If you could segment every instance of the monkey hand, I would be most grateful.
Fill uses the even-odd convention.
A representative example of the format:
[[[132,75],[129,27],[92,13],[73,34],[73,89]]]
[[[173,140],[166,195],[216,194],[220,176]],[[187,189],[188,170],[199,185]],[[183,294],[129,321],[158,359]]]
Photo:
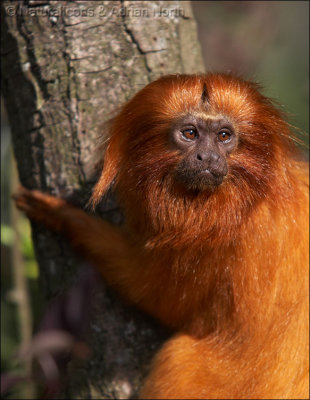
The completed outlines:
[[[104,265],[111,261],[111,254],[129,253],[129,248],[123,235],[119,229],[103,220],[92,216],[88,214],[83,210],[71,204],[60,198],[45,194],[36,190],[29,190],[21,186],[17,193],[12,195],[17,207],[24,212],[32,220],[43,225],[52,231],[64,234],[67,238],[72,246],[90,261],[97,265]]]
[[[67,202],[57,197],[52,196],[48,195],[36,190],[30,190],[20,186],[17,192],[12,196],[18,209],[24,211],[29,218],[34,221],[40,223],[44,225],[48,228],[52,230],[57,232],[61,231],[62,227],[62,213],[61,211],[70,206]]]

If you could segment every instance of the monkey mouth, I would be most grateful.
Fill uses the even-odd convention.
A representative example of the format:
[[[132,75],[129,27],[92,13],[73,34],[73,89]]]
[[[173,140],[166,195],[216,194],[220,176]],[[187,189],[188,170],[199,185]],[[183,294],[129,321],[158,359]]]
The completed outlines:
[[[220,175],[213,172],[209,169],[202,169],[204,170],[199,170],[198,173],[202,176],[210,177],[212,178],[220,176]]]
[[[199,172],[198,175],[204,181],[205,181],[207,186],[217,186],[221,184],[223,180],[224,176],[223,174],[216,173],[209,169],[204,169]]]
[[[197,170],[188,169],[190,170],[177,170],[177,180],[181,183],[187,188],[192,190],[192,189],[201,191],[209,189],[214,189],[222,183],[224,178],[224,174],[220,174],[213,171],[209,169]]]

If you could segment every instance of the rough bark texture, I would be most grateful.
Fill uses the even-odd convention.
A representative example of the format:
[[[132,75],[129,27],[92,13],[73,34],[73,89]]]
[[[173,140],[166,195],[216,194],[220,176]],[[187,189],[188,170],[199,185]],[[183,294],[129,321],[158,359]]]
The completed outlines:
[[[2,40],[2,91],[6,104],[12,131],[14,149],[21,183],[28,188],[37,188],[68,199],[83,207],[89,197],[94,178],[92,166],[99,132],[98,127],[113,115],[119,106],[147,83],[164,74],[173,73],[192,73],[204,71],[196,34],[196,28],[188,2],[168,1],[105,1],[101,2],[81,1],[67,2],[45,1],[3,2],[1,16]],[[92,303],[94,314],[91,325],[90,341],[94,350],[92,358],[87,365],[72,365],[73,373],[67,391],[66,397],[99,398],[126,398],[135,396],[150,360],[166,334],[145,316],[125,305],[102,284],[94,292]],[[42,290],[48,299],[56,295],[73,283],[80,262],[62,238],[33,225],[33,235],[37,258],[40,266]],[[116,223],[121,217],[111,197],[104,202],[102,215]]]

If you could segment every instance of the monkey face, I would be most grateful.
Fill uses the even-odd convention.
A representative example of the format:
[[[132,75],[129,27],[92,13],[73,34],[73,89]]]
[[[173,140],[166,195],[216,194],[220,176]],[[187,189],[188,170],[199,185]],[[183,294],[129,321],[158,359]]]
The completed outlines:
[[[170,136],[172,147],[179,152],[182,157],[175,170],[175,175],[178,181],[182,183],[187,188],[201,191],[209,188],[214,188],[221,184],[228,171],[227,160],[230,154],[236,146],[238,141],[237,136],[232,124],[225,118],[221,116],[209,116],[188,114],[177,121],[173,128]]]
[[[141,200],[139,196],[141,192],[149,197],[149,204],[164,204],[170,192],[173,202],[177,196],[185,200],[187,193],[191,202],[194,198],[206,200],[210,192],[215,194],[212,199],[218,198],[219,207],[239,201],[240,207],[248,207],[252,209],[255,202],[265,198],[267,192],[273,188],[278,160],[277,148],[292,148],[289,129],[282,116],[267,98],[259,93],[257,85],[228,75],[216,74],[205,75],[169,75],[152,82],[136,94],[122,109],[118,116],[112,120],[108,140],[105,144],[105,148],[102,173],[92,197],[93,204],[99,201],[112,184],[124,203],[132,196],[132,204]]]

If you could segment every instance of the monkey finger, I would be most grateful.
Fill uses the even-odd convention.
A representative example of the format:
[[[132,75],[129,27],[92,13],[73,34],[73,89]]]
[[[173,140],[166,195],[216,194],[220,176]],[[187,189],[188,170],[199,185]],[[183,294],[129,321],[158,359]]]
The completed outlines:
[[[34,206],[44,207],[51,208],[57,208],[65,205],[66,203],[65,201],[59,198],[49,195],[43,193],[37,190],[30,190],[20,186],[17,193],[12,196],[13,198],[16,202],[19,200],[33,205]]]
[[[35,190],[29,190],[23,187],[19,187],[18,192],[12,196],[18,209],[25,212],[28,217],[36,222],[43,223],[47,226],[51,226],[58,230],[59,220],[59,216],[57,219],[57,210],[63,207],[66,203],[64,200],[45,194]]]
[[[18,209],[26,213],[28,217],[32,218],[37,219],[38,210],[38,206],[22,195],[20,194],[16,194],[12,196],[15,201],[15,204]]]

